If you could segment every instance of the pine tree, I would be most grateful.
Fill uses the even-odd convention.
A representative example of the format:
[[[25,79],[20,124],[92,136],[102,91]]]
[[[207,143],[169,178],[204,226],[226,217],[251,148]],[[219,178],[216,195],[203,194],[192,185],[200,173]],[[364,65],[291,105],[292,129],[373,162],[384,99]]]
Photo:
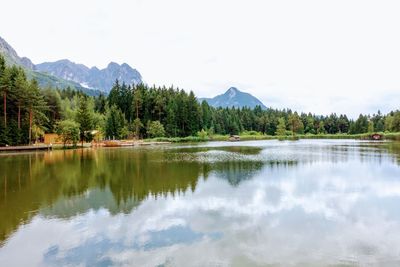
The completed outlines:
[[[195,135],[200,129],[200,109],[199,104],[193,92],[194,91],[190,91],[188,98],[187,103],[188,108],[187,109],[189,113],[188,116],[188,128],[187,135]]]
[[[140,113],[141,112],[139,112],[142,106],[143,98],[141,91],[142,85],[138,86],[137,86],[133,92],[133,103],[136,115],[136,119],[134,121],[135,132],[136,138],[139,138],[140,134],[140,128],[144,126],[143,125],[141,122],[139,117]]]
[[[207,101],[203,100],[201,104],[202,116],[202,124],[203,128],[207,129],[211,128],[212,120],[212,114],[211,109]]]
[[[15,80],[15,86],[12,97],[15,102],[17,103],[18,111],[17,119],[18,121],[18,129],[21,129],[21,110],[27,100],[26,97],[27,97],[28,85],[25,74],[21,68]]]
[[[30,144],[32,140],[32,128],[34,123],[36,123],[38,127],[44,124],[48,120],[44,113],[48,108],[39,89],[38,84],[36,80],[32,80],[28,87],[26,101],[26,105],[28,109],[29,117],[29,130],[28,139]]]
[[[123,138],[127,134],[127,130],[126,123],[124,116],[120,109],[115,105],[112,105],[107,111],[106,113],[105,130],[106,137],[110,139],[119,139]]]
[[[168,136],[172,137],[176,137],[177,135],[177,131],[176,112],[177,108],[175,103],[174,101],[170,101],[167,106],[167,110],[166,125],[166,131]]]
[[[297,113],[297,112],[294,113],[289,115],[288,122],[291,132],[292,130],[292,135],[297,135],[295,134],[299,132],[303,129],[304,129],[303,123],[301,121]]]
[[[83,141],[91,141],[92,137],[90,131],[93,130],[93,108],[89,106],[89,101],[87,97],[80,97],[77,111],[75,121],[81,126],[79,127],[80,133],[80,139],[83,146]]]
[[[323,121],[320,121],[318,125],[317,134],[324,134],[326,133],[325,126]]]
[[[108,103],[111,108],[112,105],[116,105],[118,107],[119,107],[120,93],[121,88],[120,87],[119,82],[117,79],[114,84],[109,93],[108,98]]]
[[[373,133],[374,131],[374,124],[372,120],[371,119],[368,123],[368,133]]]
[[[60,95],[58,91],[51,88],[47,88],[43,90],[42,89],[42,93],[47,106],[48,106],[48,110],[46,111],[46,115],[49,120],[47,124],[46,122],[46,127],[48,132],[53,132],[55,129],[56,124],[62,117],[62,101]]]
[[[10,90],[12,80],[11,77],[11,69],[7,68],[6,68],[3,73],[0,82],[0,90],[2,94],[3,98],[3,113],[4,127],[7,128],[7,97],[8,93]]]
[[[140,139],[141,135],[140,133],[142,128],[143,128],[143,124],[139,118],[136,118],[133,123],[135,131],[135,137],[136,139]]]
[[[279,118],[276,133],[277,136],[285,136],[286,134],[286,125],[285,120],[282,116],[282,118]]]

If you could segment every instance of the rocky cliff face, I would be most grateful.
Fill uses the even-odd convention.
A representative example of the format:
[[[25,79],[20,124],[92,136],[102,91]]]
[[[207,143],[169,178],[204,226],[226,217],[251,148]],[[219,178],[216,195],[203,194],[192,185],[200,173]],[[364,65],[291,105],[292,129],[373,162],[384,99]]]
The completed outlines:
[[[99,69],[96,67],[89,68],[84,65],[74,63],[66,59],[54,62],[48,62],[36,65],[36,70],[48,73],[54,76],[67,80],[74,81],[84,87],[100,90],[105,92],[109,92],[112,86],[117,79],[122,83],[123,82],[130,84],[137,84],[142,82],[142,78],[139,72],[125,63],[121,65],[111,62],[105,69]]]
[[[96,67],[89,68],[82,64],[78,64],[66,59],[53,62],[47,62],[35,65],[28,57],[19,57],[16,51],[5,40],[0,37],[0,52],[5,58],[7,64],[20,66],[27,70],[28,76],[36,78],[41,85],[63,88],[67,86],[74,87],[80,90],[88,91],[87,89],[98,91],[107,92],[111,90],[112,86],[117,79],[122,83],[131,84],[137,84],[142,82],[141,74],[135,69],[131,68],[128,64],[124,63],[122,65],[112,62],[104,69],[99,69]]]
[[[22,66],[31,70],[35,69],[34,68],[34,65],[29,59],[24,57],[20,58],[17,53],[12,46],[7,43],[4,39],[0,37],[0,54],[4,55],[5,60],[8,65],[15,65]]]

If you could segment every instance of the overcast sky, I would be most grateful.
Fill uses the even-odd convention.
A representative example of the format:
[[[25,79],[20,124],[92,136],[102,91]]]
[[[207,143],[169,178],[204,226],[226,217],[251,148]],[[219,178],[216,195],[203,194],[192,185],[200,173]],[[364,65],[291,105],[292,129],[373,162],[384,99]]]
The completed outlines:
[[[146,83],[160,85],[175,85],[186,90],[193,90],[197,95],[210,97],[223,92],[233,86],[257,96],[268,106],[279,108],[288,107],[296,110],[324,114],[332,112],[343,113],[355,116],[361,112],[372,113],[379,109],[385,112],[400,107],[400,1],[335,0],[329,1],[317,0],[313,1],[219,0],[84,0],[1,0],[0,33],[17,51],[20,56],[27,56],[35,63],[65,58],[90,66],[104,67],[111,61],[126,63],[139,70]]]

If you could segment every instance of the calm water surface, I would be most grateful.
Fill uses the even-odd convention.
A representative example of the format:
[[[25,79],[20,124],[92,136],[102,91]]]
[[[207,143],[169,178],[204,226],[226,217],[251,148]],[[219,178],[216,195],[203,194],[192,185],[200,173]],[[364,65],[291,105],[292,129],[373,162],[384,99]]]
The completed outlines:
[[[94,149],[18,154],[0,154],[0,266],[276,266],[400,266],[400,144],[380,142],[376,143],[336,140],[304,140],[295,142],[264,141],[232,143],[210,143],[194,145],[174,145],[140,148]]]

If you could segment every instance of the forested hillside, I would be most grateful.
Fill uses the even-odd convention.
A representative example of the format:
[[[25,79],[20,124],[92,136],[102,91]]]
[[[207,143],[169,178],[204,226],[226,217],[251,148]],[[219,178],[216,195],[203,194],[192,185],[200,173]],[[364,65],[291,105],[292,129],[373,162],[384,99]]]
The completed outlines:
[[[270,108],[262,109],[259,105],[253,109],[247,108],[213,108],[205,101],[199,103],[193,92],[189,92],[173,87],[150,87],[143,84],[129,85],[116,81],[108,96],[89,96],[81,92],[70,89],[60,90],[56,88],[40,88],[35,80],[28,80],[23,69],[15,66],[7,68],[4,58],[0,57],[0,94],[2,98],[0,106],[1,110],[0,121],[0,145],[10,145],[27,144],[38,139],[45,133],[57,132],[62,135],[66,135],[74,144],[79,139],[83,141],[91,141],[91,130],[98,130],[105,139],[142,138],[166,136],[171,137],[180,137],[201,135],[226,134],[237,134],[244,131],[254,131],[270,135],[285,135],[293,133],[304,134],[328,134],[347,133],[352,134],[383,131],[396,132],[400,131],[400,111],[395,111],[385,115],[379,113],[372,115],[360,115],[357,120],[351,120],[345,115],[332,114],[328,116],[323,116],[294,112],[289,109],[279,110]]]

